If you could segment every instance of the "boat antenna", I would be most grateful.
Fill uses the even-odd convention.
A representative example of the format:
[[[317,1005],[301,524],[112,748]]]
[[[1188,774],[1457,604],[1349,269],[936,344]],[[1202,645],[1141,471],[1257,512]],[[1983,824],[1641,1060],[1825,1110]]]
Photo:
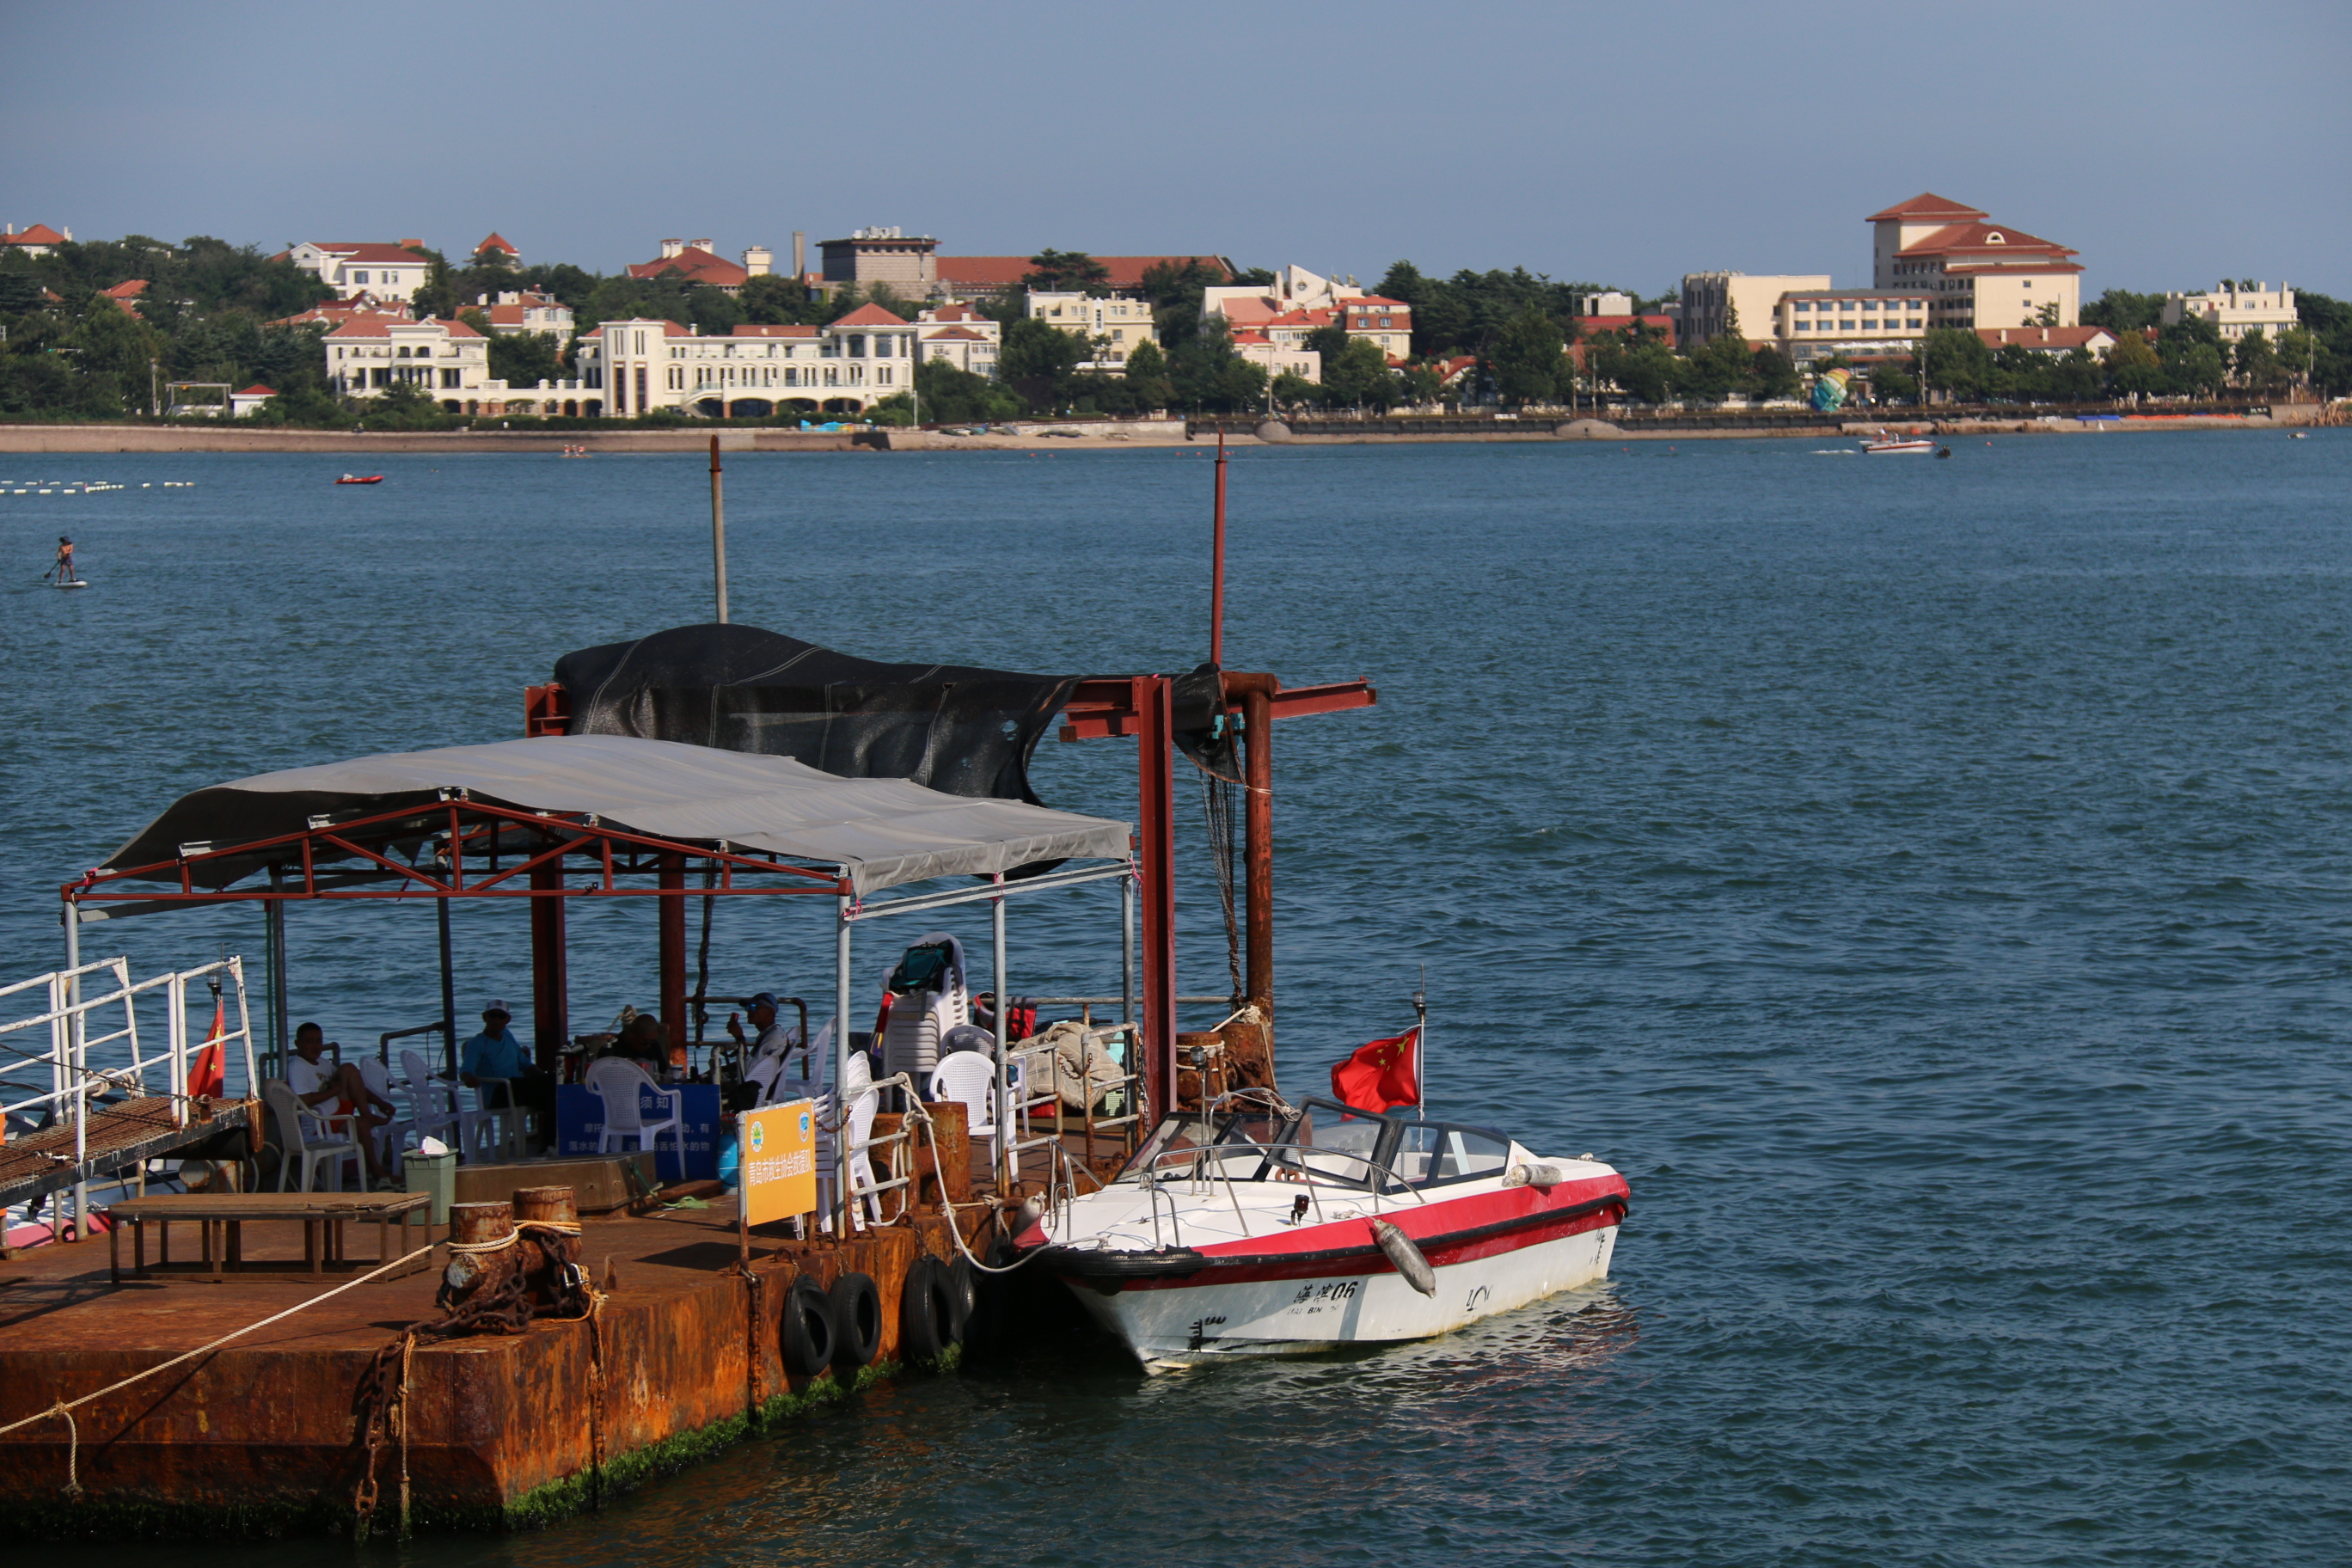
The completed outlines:
[[[1210,664],[1222,670],[1222,638],[1224,605],[1224,562],[1225,554],[1227,463],[1224,432],[1220,423],[1215,467],[1213,523],[1213,585],[1211,614]]]
[[[1416,1120],[1425,1120],[1427,1046],[1426,1025],[1426,963],[1420,965],[1420,981],[1411,999],[1416,1013],[1416,1058],[1418,1087],[1421,1092],[1416,1104]]]

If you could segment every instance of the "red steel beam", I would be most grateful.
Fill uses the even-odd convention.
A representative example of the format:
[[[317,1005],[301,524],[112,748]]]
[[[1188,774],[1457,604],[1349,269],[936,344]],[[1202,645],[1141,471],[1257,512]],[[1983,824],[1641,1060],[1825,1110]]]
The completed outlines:
[[[1176,963],[1174,889],[1174,819],[1172,683],[1167,676],[1139,677],[1130,681],[1131,705],[1143,721],[1139,747],[1139,822],[1140,918],[1143,982],[1142,1012],[1147,1092],[1153,1115],[1171,1110],[1176,1082]]]
[[[1132,736],[1140,732],[1140,720],[1123,692],[1128,681],[1080,681],[1064,709],[1065,722],[1058,735],[1063,742]],[[1367,708],[1377,704],[1377,691],[1366,679],[1284,689],[1270,677],[1264,677],[1275,685],[1269,702],[1269,718],[1276,720]],[[1227,712],[1242,714],[1244,702],[1237,693],[1228,697]],[[1116,698],[1106,689],[1123,689]]]

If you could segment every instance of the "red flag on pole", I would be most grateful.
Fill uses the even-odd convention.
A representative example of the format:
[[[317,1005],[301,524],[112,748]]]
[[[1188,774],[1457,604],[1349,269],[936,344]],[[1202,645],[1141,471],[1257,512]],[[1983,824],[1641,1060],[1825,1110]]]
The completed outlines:
[[[1422,1097],[1421,1067],[1421,1029],[1418,1026],[1402,1036],[1369,1042],[1329,1070],[1333,1095],[1346,1105],[1376,1112],[1402,1105],[1419,1105]]]
[[[216,999],[215,1015],[205,1042],[191,1064],[187,1089],[190,1098],[226,1098],[225,1065],[226,1039],[225,1001]]]

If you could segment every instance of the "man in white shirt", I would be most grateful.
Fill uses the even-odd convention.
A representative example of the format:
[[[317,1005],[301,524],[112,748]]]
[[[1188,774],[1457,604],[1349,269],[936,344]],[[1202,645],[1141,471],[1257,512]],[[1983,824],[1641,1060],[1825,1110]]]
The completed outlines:
[[[786,1029],[778,1020],[779,999],[772,992],[762,992],[751,998],[747,1012],[757,1037],[749,1042],[736,1016],[730,1014],[727,1027],[742,1052],[744,1080],[759,1085],[761,1104],[785,1099],[786,1067],[793,1051],[803,1049],[799,1028]],[[806,1084],[811,1070],[808,1058],[803,1054],[801,1083]]]
[[[355,1113],[360,1146],[371,1188],[391,1184],[378,1159],[376,1131],[397,1115],[396,1107],[370,1089],[356,1063],[325,1066],[321,1061],[326,1047],[321,1027],[312,1021],[299,1026],[287,1065],[287,1079],[297,1098],[326,1118]]]

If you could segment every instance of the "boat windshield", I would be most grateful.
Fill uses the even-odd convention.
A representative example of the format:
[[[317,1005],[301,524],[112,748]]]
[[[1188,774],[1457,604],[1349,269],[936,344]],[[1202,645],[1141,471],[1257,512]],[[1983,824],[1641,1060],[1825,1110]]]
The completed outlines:
[[[1211,1164],[1231,1164],[1227,1173],[1237,1179],[1246,1178],[1261,1165],[1266,1147],[1281,1138],[1287,1124],[1278,1116],[1253,1107],[1216,1118],[1213,1124],[1195,1113],[1167,1116],[1120,1171],[1118,1179],[1125,1179],[1148,1170],[1159,1174],[1197,1173]],[[1188,1163],[1182,1156],[1190,1151],[1202,1157]]]
[[[1501,1175],[1508,1162],[1510,1141],[1500,1133],[1486,1130],[1443,1123],[1414,1122],[1404,1124],[1395,1152],[1388,1163],[1395,1184],[1423,1187]]]
[[[1268,1152],[1265,1175],[1291,1180],[1308,1176],[1342,1185],[1363,1186],[1381,1164],[1381,1144],[1395,1123],[1382,1116],[1320,1100],[1307,1101],[1297,1120],[1288,1126]]]

